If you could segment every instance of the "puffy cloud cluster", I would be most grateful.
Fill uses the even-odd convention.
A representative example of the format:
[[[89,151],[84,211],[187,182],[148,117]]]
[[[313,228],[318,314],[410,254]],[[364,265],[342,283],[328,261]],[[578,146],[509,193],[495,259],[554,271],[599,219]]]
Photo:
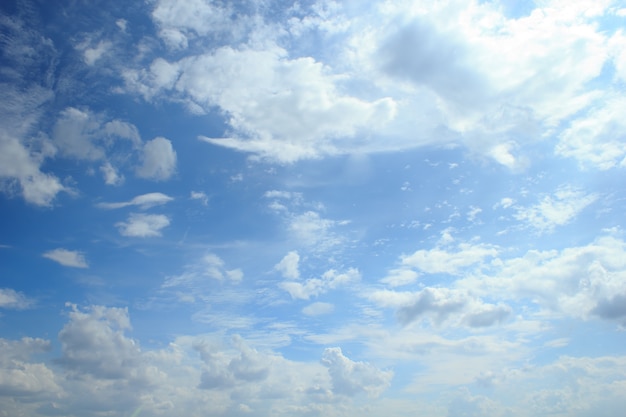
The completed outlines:
[[[620,143],[622,124],[615,111],[621,103],[612,92],[623,75],[623,33],[598,29],[597,21],[611,18],[617,11],[604,3],[596,7],[544,2],[526,15],[511,15],[498,3],[462,4],[454,1],[418,6],[410,2],[376,3],[355,7],[329,2],[287,7],[278,15],[267,8],[247,4],[236,7],[200,0],[181,2],[155,1],[151,16],[159,29],[158,36],[169,47],[168,55],[152,57],[149,65],[141,69],[129,68],[122,73],[128,90],[142,94],[148,100],[165,97],[184,102],[192,112],[209,112],[214,105],[222,110],[231,129],[221,138],[200,136],[200,140],[253,154],[258,157],[285,163],[360,150],[366,152],[406,149],[427,144],[459,143],[516,171],[528,166],[527,147],[547,137],[558,139],[554,153],[578,159],[582,164],[605,169],[620,165],[624,157]],[[601,80],[604,65],[616,67],[615,77],[602,79],[603,89],[590,87],[590,81]],[[298,49],[300,43],[310,42],[312,36],[320,48]]]
[[[303,281],[299,281],[288,279],[279,284],[280,288],[286,291],[295,299],[303,299],[307,300],[311,298],[327,292],[327,291],[358,282],[360,279],[360,274],[358,270],[354,268],[350,268],[345,272],[341,273],[333,269],[324,272],[320,278],[310,278]]]
[[[320,363],[292,361],[275,352],[257,350],[238,334],[226,339],[219,333],[200,336],[180,336],[164,348],[146,349],[127,334],[132,330],[127,308],[92,306],[81,309],[69,303],[68,320],[59,333],[60,355],[52,367],[35,361],[34,356],[51,350],[51,342],[43,339],[23,338],[19,340],[0,339],[0,403],[5,411],[29,410],[29,415],[72,414],[95,416],[105,413],[129,414],[141,409],[141,415],[154,416],[195,415],[210,406],[215,415],[266,415],[270,412],[280,415],[306,414],[350,406],[351,397],[364,393],[375,398],[389,386],[393,372],[381,370],[370,364],[352,361],[337,348],[326,349]]]
[[[79,268],[87,268],[88,264],[85,258],[84,254],[78,251],[73,251],[62,248],[59,248],[45,252],[42,256],[49,259],[54,261],[64,266]]]

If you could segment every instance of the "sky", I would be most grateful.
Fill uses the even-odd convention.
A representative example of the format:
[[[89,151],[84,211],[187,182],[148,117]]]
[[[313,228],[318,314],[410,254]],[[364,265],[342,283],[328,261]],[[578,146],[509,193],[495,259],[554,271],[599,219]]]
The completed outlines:
[[[469,1],[243,0],[9,0],[0,2],[0,416],[57,416],[392,417],[617,416],[626,408],[626,188],[626,3],[616,0]]]

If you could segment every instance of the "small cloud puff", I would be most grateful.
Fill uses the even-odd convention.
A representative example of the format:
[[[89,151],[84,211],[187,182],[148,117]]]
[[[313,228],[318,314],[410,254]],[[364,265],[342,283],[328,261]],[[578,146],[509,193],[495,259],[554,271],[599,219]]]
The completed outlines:
[[[84,256],[81,252],[76,251],[72,251],[62,248],[58,248],[46,252],[42,255],[43,257],[54,261],[64,266],[79,268],[87,268],[88,266]]]
[[[161,230],[169,225],[170,221],[168,217],[164,215],[146,214],[142,214],[132,213],[128,218],[127,222],[119,222],[115,224],[117,226],[121,235],[131,237],[154,237],[161,236]]]
[[[137,196],[130,200],[125,202],[109,203],[101,203],[97,204],[97,207],[105,209],[116,209],[131,206],[137,206],[142,209],[146,209],[150,208],[154,206],[165,204],[173,200],[173,198],[162,193],[157,192],[151,193],[144,194]]]

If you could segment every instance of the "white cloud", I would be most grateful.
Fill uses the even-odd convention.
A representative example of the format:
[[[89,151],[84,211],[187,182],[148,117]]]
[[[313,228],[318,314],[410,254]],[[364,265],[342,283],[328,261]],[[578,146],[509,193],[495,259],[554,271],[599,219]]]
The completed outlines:
[[[318,213],[314,211],[308,211],[301,214],[291,216],[289,220],[288,229],[292,235],[296,238],[299,243],[310,247],[314,247],[319,250],[324,250],[339,243],[344,239],[332,232],[332,228],[347,223],[344,221],[337,221],[324,218]]]
[[[96,377],[116,379],[131,378],[133,370],[139,363],[140,349],[136,342],[126,337],[124,332],[130,329],[130,323],[127,308],[108,308],[100,306],[94,306],[84,311],[79,310],[76,306],[70,305],[72,309],[69,313],[69,321],[59,333],[59,339],[61,343],[63,355],[59,361],[66,368],[79,374],[88,374]]]
[[[190,38],[216,33],[225,32],[232,33],[237,22],[232,19],[234,12],[228,5],[220,5],[201,0],[191,0],[184,3],[171,0],[158,0],[151,14],[153,19],[160,29],[159,35],[168,47],[175,50],[186,48]]]
[[[96,207],[107,209],[116,209],[131,206],[137,206],[143,209],[147,209],[156,206],[165,204],[173,200],[173,198],[162,193],[156,192],[139,195],[135,197],[129,201],[124,202],[110,203],[98,203]]]
[[[182,291],[190,296],[190,301],[195,301],[196,297],[202,296],[207,289],[203,285],[212,285],[206,278],[214,280],[230,282],[236,284],[240,283],[244,276],[243,272],[240,268],[228,269],[224,261],[218,256],[212,253],[207,253],[201,257],[195,262],[185,266],[185,270],[182,274],[167,277],[167,278],[161,287],[166,288],[177,289],[177,291]]]
[[[598,105],[589,109],[585,115],[575,119],[570,123],[569,127],[562,132],[559,137],[559,142],[554,151],[560,155],[577,159],[582,166],[592,166],[604,170],[624,165],[626,158],[626,122],[623,117],[623,109],[626,105],[626,98],[618,96],[616,97],[604,97]]]
[[[41,206],[50,206],[58,193],[67,190],[55,175],[42,172],[40,170],[41,161],[36,156],[32,155],[26,147],[16,138],[10,137],[4,132],[0,131],[0,178],[10,180],[8,181],[16,180],[19,184],[23,198],[30,203]]]
[[[101,124],[97,117],[89,112],[70,107],[62,111],[53,129],[53,138],[55,144],[64,156],[87,160],[100,160],[104,158],[106,153],[104,147],[99,143],[103,138],[101,135]]]
[[[381,282],[389,285],[393,287],[401,286],[410,284],[416,281],[419,276],[419,274],[412,270],[407,268],[398,268],[390,270],[385,278],[381,279]]]
[[[492,245],[482,244],[459,243],[455,251],[439,247],[427,250],[422,249],[417,251],[412,254],[403,256],[401,260],[403,265],[410,266],[426,273],[438,273],[457,274],[466,268],[476,264],[481,265],[486,258],[495,257],[498,253],[498,249]]]
[[[274,266],[274,269],[280,272],[285,278],[292,279],[297,279],[300,277],[299,266],[299,262],[300,258],[297,251],[290,251],[279,263]]]
[[[88,265],[83,253],[78,251],[73,251],[61,248],[56,249],[45,252],[42,256],[49,259],[54,261],[64,266],[74,267],[79,268],[87,268]]]
[[[551,232],[555,227],[567,224],[589,205],[596,201],[598,197],[596,194],[586,194],[582,191],[570,186],[562,186],[555,192],[553,196],[546,196],[537,204],[533,206],[524,208],[517,207],[516,219],[524,221],[541,232]]]
[[[302,313],[308,316],[317,316],[329,314],[334,311],[334,305],[330,303],[322,302],[316,302],[306,306],[302,309]]]
[[[319,278],[312,278],[308,279],[303,282],[290,280],[286,280],[280,283],[279,287],[286,291],[295,299],[307,299],[325,293],[330,290],[360,281],[360,274],[358,270],[354,268],[350,268],[344,273],[340,273],[333,269],[327,271]]]
[[[0,308],[9,309],[14,309],[19,310],[29,308],[34,302],[31,300],[22,293],[9,288],[0,288]]]
[[[39,27],[31,27],[15,15],[11,18],[4,15],[0,21],[0,30],[3,34],[3,59],[0,65],[4,80],[0,84],[0,149],[0,191],[10,195],[19,194],[29,203],[40,206],[51,206],[58,193],[69,190],[54,174],[41,171],[44,162],[55,155],[57,149],[46,136],[37,132],[48,105],[55,97],[47,77],[54,72],[57,52],[51,40],[39,32]]]
[[[95,47],[91,48],[85,48],[83,52],[84,56],[84,60],[87,65],[92,66],[105,54],[110,50],[112,45],[111,42],[105,41],[100,41]]]
[[[132,237],[152,237],[161,236],[161,230],[170,224],[170,219],[165,215],[131,213],[126,222],[119,222],[115,224],[117,226],[121,235]]]
[[[355,362],[344,356],[340,348],[325,348],[321,363],[328,367],[328,371],[332,379],[333,392],[340,395],[353,396],[361,393],[365,393],[370,397],[377,397],[390,386],[393,375],[393,371],[384,371],[379,369],[368,363],[362,362]]]
[[[322,64],[309,57],[289,59],[286,51],[276,46],[270,46],[264,49],[222,47],[209,54],[187,57],[177,62],[136,72],[128,71],[126,77],[128,88],[141,92],[147,98],[172,88],[183,96],[193,108],[208,110],[216,105],[229,115],[229,123],[234,131],[232,137],[222,138],[199,137],[200,139],[213,144],[251,153],[270,160],[289,163],[302,159],[351,152],[350,140],[337,140],[343,137],[353,137],[357,132],[377,130],[392,118],[395,111],[395,104],[391,99],[385,98],[369,102],[341,93],[337,87],[340,77],[334,75]]]
[[[626,243],[614,237],[602,237],[587,245],[547,251],[531,250],[521,257],[499,260],[493,263],[490,270],[460,279],[455,285],[473,292],[474,294],[495,297],[501,300],[530,300],[546,313],[562,314],[585,319],[594,317],[626,324],[626,308],[623,302],[626,298]]]
[[[191,191],[190,194],[190,198],[194,200],[200,200],[203,205],[207,207],[208,203],[209,198],[206,193],[202,192]]]
[[[60,396],[63,392],[57,384],[52,370],[42,363],[33,363],[29,361],[32,355],[43,353],[50,350],[50,342],[39,338],[25,337],[19,340],[13,340],[0,339],[0,398],[7,396],[17,399],[22,399],[27,402],[54,398],[55,394]]]
[[[112,185],[117,186],[123,184],[124,180],[125,180],[124,175],[120,174],[115,167],[111,165],[111,163],[107,161],[100,167],[100,171],[102,172],[106,185]]]
[[[387,290],[375,290],[367,296],[370,300],[383,307],[397,308],[397,319],[403,326],[427,318],[431,320],[437,326],[447,323],[453,325],[464,325],[475,328],[491,326],[500,323],[511,315],[512,310],[509,306],[502,304],[496,305],[485,303],[465,290],[445,288],[428,287],[416,292],[399,292]]]
[[[142,165],[137,168],[137,173],[140,177],[158,180],[165,180],[169,178],[175,173],[176,167],[176,154],[171,143],[168,139],[162,137],[158,137],[144,144],[142,159]]]

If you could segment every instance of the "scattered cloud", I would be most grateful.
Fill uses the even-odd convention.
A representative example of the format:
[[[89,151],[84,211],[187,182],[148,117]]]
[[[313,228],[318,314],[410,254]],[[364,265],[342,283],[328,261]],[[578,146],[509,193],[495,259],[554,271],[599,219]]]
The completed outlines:
[[[115,223],[121,235],[131,237],[154,237],[161,236],[161,230],[170,225],[170,220],[166,215],[156,214],[145,214],[131,213],[126,222],[121,222]]]
[[[123,184],[125,179],[123,175],[119,173],[117,169],[109,162],[105,162],[100,168],[101,173],[102,172],[105,182],[108,185],[118,186]]]
[[[140,177],[158,180],[165,180],[169,178],[175,173],[176,167],[176,154],[171,143],[168,139],[162,137],[158,137],[145,143],[143,148],[142,165],[137,168],[137,173]]]
[[[203,204],[201,205],[207,206],[208,204],[209,198],[206,193],[202,192],[192,191],[190,193],[190,198],[193,200],[198,200]]]
[[[416,281],[419,276],[419,274],[411,269],[407,268],[397,268],[389,271],[386,277],[381,280],[381,282],[394,287],[411,284]]]
[[[302,314],[309,316],[319,316],[329,314],[334,311],[334,305],[330,303],[322,302],[315,302],[308,305],[302,309]]]
[[[339,287],[348,285],[359,281],[361,277],[359,271],[354,268],[349,268],[345,273],[340,273],[333,269],[327,271],[319,278],[313,278],[307,279],[302,282],[293,280],[286,280],[280,283],[279,287],[286,291],[295,299],[303,299],[307,300],[314,296],[322,294],[328,291]]]
[[[279,263],[274,266],[274,269],[281,273],[284,278],[293,279],[297,279],[300,277],[299,266],[300,257],[297,251],[290,251]]]
[[[9,288],[0,288],[0,308],[7,309],[13,309],[20,310],[25,309],[30,307],[34,302],[22,293]]]
[[[73,251],[61,248],[56,249],[45,252],[42,256],[46,258],[54,261],[64,266],[80,268],[87,268],[88,265],[83,253],[78,251]]]
[[[147,209],[156,206],[165,204],[173,200],[173,198],[162,193],[156,192],[144,194],[137,196],[130,200],[125,202],[109,203],[98,203],[96,206],[100,208],[107,209],[115,209],[127,207],[132,206],[137,206],[142,209]]]
[[[597,194],[585,194],[583,191],[570,186],[562,186],[551,196],[544,196],[538,204],[528,207],[519,207],[515,216],[516,219],[526,222],[537,230],[542,233],[549,233],[553,231],[555,227],[567,224],[588,206],[597,200]]]
[[[563,314],[578,318],[597,317],[624,323],[624,310],[620,304],[626,291],[625,279],[626,273],[626,244],[620,239],[613,237],[602,237],[587,245],[566,248],[562,250],[529,250],[524,256],[500,260],[492,265],[490,270],[475,274],[457,281],[457,285],[479,295],[497,297],[503,300],[530,300],[544,310],[544,313]]]
[[[325,348],[322,360],[322,364],[327,367],[332,380],[333,388],[333,392],[340,395],[353,396],[360,393],[365,393],[371,397],[377,397],[390,386],[393,375],[393,371],[383,371],[370,364],[363,362],[356,362],[351,360],[345,356],[340,348]]]
[[[497,256],[498,252],[498,248],[491,245],[483,244],[459,243],[454,249],[450,248],[436,247],[432,249],[424,249],[418,250],[412,254],[403,256],[401,260],[402,264],[430,274],[437,273],[457,274],[470,266],[478,264],[480,266],[485,259]]]

